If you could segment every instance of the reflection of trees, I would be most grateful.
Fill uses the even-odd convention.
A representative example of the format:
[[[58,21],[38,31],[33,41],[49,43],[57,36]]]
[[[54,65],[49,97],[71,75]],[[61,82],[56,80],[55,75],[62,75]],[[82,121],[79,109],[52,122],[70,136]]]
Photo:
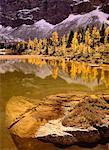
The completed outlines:
[[[106,88],[107,87],[109,86],[109,68],[106,68],[108,67],[101,65],[103,66],[91,66],[84,62],[71,61],[67,61],[63,58],[59,60],[54,59],[52,60],[46,60],[39,58],[35,59],[37,58],[29,58],[28,61],[28,63],[36,65],[39,65],[41,67],[46,64],[50,65],[52,69],[52,76],[55,80],[58,76],[58,73],[60,69],[61,69],[63,73],[68,73],[72,79],[77,80],[75,79],[81,78],[84,82],[88,82],[97,81],[98,85],[101,81],[101,83],[105,84]]]
[[[28,63],[36,65],[39,65],[41,67],[46,64],[46,61],[44,59],[36,58],[38,59],[34,58],[29,58],[28,61]]]

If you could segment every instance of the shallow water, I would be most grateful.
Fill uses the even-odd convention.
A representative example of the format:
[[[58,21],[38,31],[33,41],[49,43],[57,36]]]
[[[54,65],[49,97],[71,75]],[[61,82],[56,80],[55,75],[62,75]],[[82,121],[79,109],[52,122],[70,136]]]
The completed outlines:
[[[8,131],[5,126],[5,108],[6,104],[11,97],[14,96],[25,96],[30,98],[34,98],[35,100],[40,101],[44,96],[60,93],[69,93],[77,91],[79,92],[84,91],[90,93],[108,93],[109,95],[109,72],[108,67],[104,66],[94,66],[92,67],[86,64],[77,63],[73,62],[67,63],[64,60],[56,62],[56,61],[33,60],[28,60],[21,62],[23,61],[14,60],[16,61],[1,61],[0,64],[0,118],[0,149],[3,150],[16,150],[16,147]],[[37,141],[37,146],[36,150],[43,150],[41,149],[50,150],[60,150],[63,148],[58,148],[53,145],[54,144],[39,142],[41,141]],[[66,150],[93,150],[91,149],[93,148],[84,148],[76,146],[73,146],[68,148],[64,149]],[[98,145],[98,146],[94,148],[92,149],[95,150],[107,150],[109,149],[108,145]]]

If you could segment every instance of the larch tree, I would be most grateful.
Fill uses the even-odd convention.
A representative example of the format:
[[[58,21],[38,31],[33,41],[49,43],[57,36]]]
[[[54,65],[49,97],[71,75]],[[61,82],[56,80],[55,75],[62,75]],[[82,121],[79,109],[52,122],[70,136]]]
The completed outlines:
[[[99,44],[100,40],[100,34],[99,30],[95,27],[93,27],[92,34],[91,33],[92,37],[92,41],[93,47],[94,47]]]
[[[91,34],[89,28],[88,28],[85,33],[85,45],[87,46],[91,46],[91,41],[92,43],[91,38]]]
[[[67,46],[65,34],[62,38],[62,51],[65,56],[66,53],[66,46]]]
[[[51,38],[54,49],[55,50],[56,50],[56,46],[57,47],[59,43],[59,39],[58,34],[57,32],[53,32],[52,35],[52,37]]]
[[[104,42],[105,44],[109,42],[109,25],[105,30],[105,41]]]
[[[72,40],[71,47],[74,53],[77,52],[79,44],[78,39],[78,32],[76,32],[75,31],[74,36]]]
[[[90,29],[88,28],[85,33],[85,43],[86,49],[87,47],[86,53],[91,53],[91,47],[90,49],[92,42],[91,36]]]
[[[27,47],[29,48],[27,49],[31,49],[34,50],[35,44],[34,46],[34,41],[33,41],[29,39]]]
[[[36,48],[37,54],[40,54],[43,46],[42,44],[42,40],[40,39],[37,45],[37,50]]]

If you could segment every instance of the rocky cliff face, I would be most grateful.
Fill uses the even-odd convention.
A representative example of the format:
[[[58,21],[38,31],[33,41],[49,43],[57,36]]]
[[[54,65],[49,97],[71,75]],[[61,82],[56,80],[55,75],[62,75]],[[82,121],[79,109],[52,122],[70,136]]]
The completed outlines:
[[[79,14],[83,14],[91,11],[95,9],[98,5],[106,12],[108,12],[109,10],[109,4],[107,7],[108,0],[89,0],[91,1],[85,0],[45,0],[5,0],[1,0],[0,3],[0,20],[1,24],[6,26],[9,25],[14,27],[25,23],[26,24],[33,24],[35,20],[36,21],[41,20],[39,19],[44,19],[48,22],[52,24],[56,24],[62,21],[68,17],[70,13]]]
[[[81,27],[84,28],[91,25],[95,25],[99,28],[103,22],[104,23],[109,24],[109,1],[107,0],[54,0],[18,0],[1,0],[0,3],[0,23],[2,26],[0,26],[0,37],[1,41],[5,41],[15,39],[19,39],[23,40],[34,39],[35,37],[39,38],[50,37],[53,31],[57,31],[59,34],[61,36],[67,33],[71,30],[75,31],[76,30]],[[13,28],[8,28],[8,33],[6,27],[4,28],[3,26],[10,26]]]

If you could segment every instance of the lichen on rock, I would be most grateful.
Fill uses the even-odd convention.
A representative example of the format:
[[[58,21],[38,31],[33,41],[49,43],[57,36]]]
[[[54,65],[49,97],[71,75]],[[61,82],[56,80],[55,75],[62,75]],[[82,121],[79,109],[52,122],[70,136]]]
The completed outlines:
[[[21,138],[22,139],[24,138],[28,139],[29,138],[42,140],[44,141],[53,143],[57,145],[61,145],[66,146],[74,144],[98,143],[101,141],[107,141],[109,138],[109,106],[108,102],[109,96],[107,95],[89,95],[86,93],[77,93],[71,94],[61,94],[48,96],[44,98],[40,101],[27,98],[23,97],[14,97],[10,99],[7,105],[6,110],[6,122],[7,126],[10,131],[11,134],[14,135],[14,139],[17,136]]]

